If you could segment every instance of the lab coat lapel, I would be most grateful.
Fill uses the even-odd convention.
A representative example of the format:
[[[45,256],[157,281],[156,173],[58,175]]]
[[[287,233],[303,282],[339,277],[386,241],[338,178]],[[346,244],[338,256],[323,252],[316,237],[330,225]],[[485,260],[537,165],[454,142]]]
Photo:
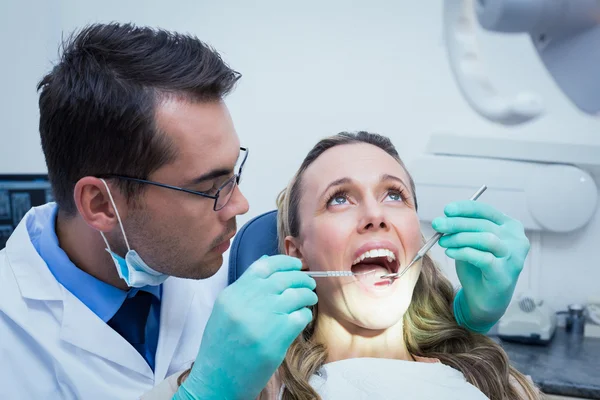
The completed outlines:
[[[43,213],[47,206],[43,206],[37,209],[33,209],[29,211],[19,224],[7,242],[6,247],[8,262],[14,274],[22,296],[27,299],[46,301],[51,300],[62,300],[61,286],[56,280],[41,257],[31,242],[27,226],[28,221],[35,226],[35,216],[36,212]]]
[[[68,291],[64,288],[64,308],[60,334],[62,340],[96,355],[153,379],[153,372],[144,359],[130,344]]]
[[[174,278],[170,278],[164,282],[161,304],[160,325],[160,331],[156,356],[155,375],[155,379],[158,381],[165,378],[183,332],[195,293],[194,289],[195,285],[191,284],[189,280]]]

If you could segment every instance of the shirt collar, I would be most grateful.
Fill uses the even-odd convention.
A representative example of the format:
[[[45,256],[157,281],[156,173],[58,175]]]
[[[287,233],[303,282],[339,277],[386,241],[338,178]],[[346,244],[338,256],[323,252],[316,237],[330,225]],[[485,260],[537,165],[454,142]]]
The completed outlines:
[[[133,288],[125,291],[101,281],[77,267],[59,245],[58,238],[56,234],[56,219],[59,206],[55,206],[50,218],[45,222],[40,235],[37,248],[40,255],[57,281],[76,297],[101,319],[106,323],[114,316],[126,299],[132,297],[141,289],[154,295],[160,300],[162,292],[162,285],[156,286],[146,286],[142,288]]]

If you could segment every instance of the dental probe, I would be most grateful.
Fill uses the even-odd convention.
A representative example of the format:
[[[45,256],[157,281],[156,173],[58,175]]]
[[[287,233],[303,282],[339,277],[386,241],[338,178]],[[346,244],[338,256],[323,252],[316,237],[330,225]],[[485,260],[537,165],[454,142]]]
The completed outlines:
[[[389,279],[393,280],[402,277],[405,272],[413,265],[423,257],[438,241],[444,234],[438,232],[430,238],[423,247],[419,250],[417,254],[407,267],[401,272],[392,273],[383,275],[379,278],[384,279]],[[487,188],[484,184],[470,199],[472,201],[476,201]]]
[[[355,274],[351,271],[304,271],[306,274],[312,277],[337,277],[352,276]]]
[[[357,273],[350,271],[303,271],[308,275],[312,277],[339,277],[358,276],[370,274],[376,271],[374,270],[370,271],[363,272]]]

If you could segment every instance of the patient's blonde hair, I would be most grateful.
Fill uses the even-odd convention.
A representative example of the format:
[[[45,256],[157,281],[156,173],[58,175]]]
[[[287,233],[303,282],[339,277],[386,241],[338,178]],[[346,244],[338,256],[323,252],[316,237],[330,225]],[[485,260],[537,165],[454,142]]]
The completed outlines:
[[[501,347],[485,335],[474,333],[458,325],[453,314],[454,291],[450,282],[445,278],[429,256],[424,256],[422,264],[422,269],[416,285],[411,303],[404,317],[404,340],[410,353],[417,356],[437,358],[443,363],[462,372],[468,382],[480,389],[489,399],[541,399],[537,390],[525,377],[510,365],[506,354]],[[303,173],[322,153],[333,147],[346,144],[366,143],[379,147],[393,157],[406,170],[395,148],[389,139],[383,136],[365,132],[351,133],[343,132],[337,135],[321,140],[309,153],[288,186],[278,197],[278,230],[280,250],[284,254],[284,239],[288,236],[298,237],[300,226],[299,204],[301,199]],[[314,319],[292,344],[279,371],[284,387],[283,400],[310,400],[321,399],[308,383],[310,377],[318,371],[327,359],[326,346],[313,340],[318,309],[316,305],[312,310]],[[409,177],[415,205],[417,207],[415,188],[409,173]]]

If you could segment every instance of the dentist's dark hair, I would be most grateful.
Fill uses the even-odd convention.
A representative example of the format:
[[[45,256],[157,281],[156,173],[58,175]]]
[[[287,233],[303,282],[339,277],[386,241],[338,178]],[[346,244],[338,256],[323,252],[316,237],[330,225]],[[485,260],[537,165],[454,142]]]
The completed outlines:
[[[536,400],[541,398],[535,386],[509,364],[508,357],[501,347],[487,336],[472,332],[458,325],[453,313],[454,288],[427,254],[423,259],[420,275],[415,287],[410,305],[404,316],[404,340],[409,351],[413,356],[435,358],[462,373],[468,381],[492,400],[514,400],[519,399]],[[304,172],[319,157],[329,149],[341,145],[368,144],[378,147],[394,158],[405,170],[409,177],[415,209],[417,204],[414,183],[390,140],[380,135],[361,131],[357,133],[343,132],[319,141],[308,154],[286,189],[281,192],[277,200],[278,208],[278,232],[280,252],[285,254],[285,237],[300,237],[300,204],[302,197],[311,194],[302,189]],[[294,341],[288,350],[283,363],[270,383],[270,387],[283,386],[282,400],[313,400],[321,398],[309,383],[309,378],[318,371],[327,359],[327,347],[325,343],[319,343],[313,338],[318,312],[318,304],[312,308],[313,320]],[[261,399],[269,394],[264,390]]]
[[[118,174],[144,179],[151,173],[174,160],[177,150],[165,134],[158,130],[155,119],[157,106],[172,97],[192,102],[206,102],[219,101],[232,90],[241,75],[229,67],[215,50],[193,36],[147,27],[137,27],[131,24],[110,23],[90,25],[71,35],[63,44],[59,61],[38,85],[40,118],[39,125],[42,146],[54,195],[60,209],[70,216],[76,212],[73,191],[76,184],[82,177]],[[145,187],[129,181],[116,180],[116,184],[123,190],[129,200],[133,200]]]

